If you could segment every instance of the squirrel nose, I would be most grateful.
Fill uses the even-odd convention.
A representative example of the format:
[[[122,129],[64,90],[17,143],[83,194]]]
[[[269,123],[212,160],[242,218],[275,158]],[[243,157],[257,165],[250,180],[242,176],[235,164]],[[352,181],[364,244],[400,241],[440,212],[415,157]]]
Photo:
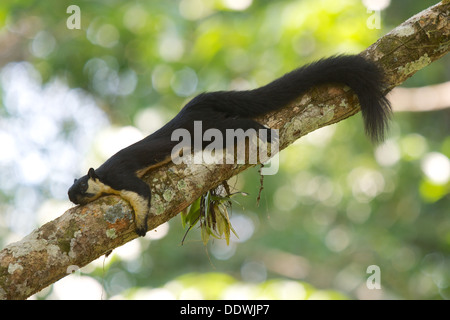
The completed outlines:
[[[76,191],[75,193],[72,187],[68,190],[68,194],[69,200],[75,204],[79,204],[79,200],[78,202],[76,195]]]

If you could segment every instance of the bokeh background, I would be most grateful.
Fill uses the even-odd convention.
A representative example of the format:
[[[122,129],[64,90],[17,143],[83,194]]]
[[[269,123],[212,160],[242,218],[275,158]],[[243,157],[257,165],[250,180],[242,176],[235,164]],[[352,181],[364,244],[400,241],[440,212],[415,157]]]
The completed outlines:
[[[303,64],[337,53],[358,53],[409,17],[438,2],[427,0],[364,1],[358,0],[269,0],[73,1],[1,0],[0,5],[0,248],[20,239],[35,228],[60,215],[70,206],[66,192],[74,179],[100,164],[119,149],[151,133],[173,117],[187,101],[201,91],[248,89],[262,85]],[[214,240],[203,246],[199,230],[191,230],[182,246],[184,232],[179,217],[101,258],[35,295],[35,299],[212,298],[331,299],[450,299],[450,112],[446,105],[441,110],[395,113],[387,141],[379,146],[372,146],[363,135],[363,123],[359,115],[307,135],[281,153],[279,174],[265,177],[260,206],[255,205],[261,180],[255,167],[230,181],[231,186],[250,195],[236,197],[231,220],[239,238],[234,237],[228,247],[224,240]],[[448,56],[420,71],[405,83],[403,87],[424,87],[447,82],[450,78],[450,60]],[[81,9],[81,29],[68,29],[66,22],[71,15],[65,11],[74,3]],[[381,289],[368,289],[368,266],[379,266]],[[425,108],[432,101],[422,101]]]

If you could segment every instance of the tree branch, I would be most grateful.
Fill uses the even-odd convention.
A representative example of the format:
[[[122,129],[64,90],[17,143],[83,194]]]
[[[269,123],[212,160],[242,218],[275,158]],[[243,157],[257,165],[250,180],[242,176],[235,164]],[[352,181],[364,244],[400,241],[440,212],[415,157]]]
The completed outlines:
[[[394,112],[414,112],[435,111],[450,108],[450,81],[448,81],[443,83],[421,87],[415,88],[408,88],[396,87],[389,93],[388,97],[391,103]]]
[[[63,215],[35,230],[20,241],[9,245],[0,252],[0,299],[24,299],[67,275],[75,266],[81,267],[113,249],[137,237],[134,231],[133,211],[127,202],[116,196],[108,196],[84,206],[78,206],[68,210]],[[443,56],[449,51],[450,43],[449,39],[450,27],[449,17],[450,9],[450,0],[445,0],[414,16],[381,38],[360,55],[377,62],[385,71],[388,81],[387,91],[400,84],[417,71]],[[173,217],[204,193],[247,168],[251,165],[176,165],[171,163],[147,174],[143,179],[151,186],[153,196],[150,211],[155,215],[148,220],[149,230],[154,228]],[[266,115],[257,120],[272,128],[279,129],[280,137],[280,151],[302,136],[321,127],[340,121],[359,112],[357,97],[342,86],[325,86],[320,88],[315,88],[284,109]]]

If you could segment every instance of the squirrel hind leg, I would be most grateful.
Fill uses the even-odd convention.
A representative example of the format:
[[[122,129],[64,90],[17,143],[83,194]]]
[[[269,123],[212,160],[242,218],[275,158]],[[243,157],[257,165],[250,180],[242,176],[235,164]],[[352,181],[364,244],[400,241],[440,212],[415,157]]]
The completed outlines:
[[[270,143],[271,135],[270,133],[271,129],[266,127],[255,120],[250,118],[235,118],[229,117],[220,122],[216,123],[212,127],[221,131],[224,137],[228,136],[227,135],[227,130],[234,130],[234,133],[238,133],[240,129],[245,133],[250,134],[251,131],[247,130],[254,130],[253,132],[259,135],[261,131],[267,131],[265,136]]]
[[[271,145],[271,150],[277,146],[278,142],[278,132],[261,124],[255,120],[250,118],[232,118],[230,117],[216,124],[218,129],[222,132],[223,137],[222,146],[225,151],[226,149],[226,162],[233,161],[233,163],[248,163],[255,164],[259,162],[262,154],[266,154],[268,149],[268,145],[263,145],[266,143]],[[263,144],[254,139],[257,137],[263,142]]]

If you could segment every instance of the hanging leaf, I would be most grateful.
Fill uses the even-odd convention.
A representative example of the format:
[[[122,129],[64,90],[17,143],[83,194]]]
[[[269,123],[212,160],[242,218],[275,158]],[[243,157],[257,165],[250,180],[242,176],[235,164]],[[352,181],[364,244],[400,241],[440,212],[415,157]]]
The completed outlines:
[[[207,192],[190,205],[189,209],[183,211],[181,214],[183,228],[188,227],[186,233],[183,238],[182,243],[184,243],[184,240],[188,232],[198,223],[201,230],[201,236],[202,242],[206,245],[211,237],[218,239],[225,239],[228,246],[229,245],[231,231],[238,237],[236,232],[233,228],[230,221],[228,210],[231,210],[232,202],[237,202],[232,198],[236,195],[246,196],[248,193],[240,192],[230,194],[229,189],[224,187],[227,195],[225,196],[221,194],[219,188],[213,189]]]
[[[200,223],[201,231],[201,236],[203,244],[205,245],[207,244],[209,240],[210,234],[208,231],[208,229],[204,224]]]
[[[186,224],[190,226],[191,226],[195,225],[199,218],[200,212],[200,201],[201,199],[200,198],[198,199],[192,203],[184,219],[183,219],[183,216],[182,218],[182,222],[184,220],[184,224],[183,226],[184,228]]]
[[[180,214],[182,224],[183,230],[186,226],[186,217],[188,213],[188,207],[187,207],[181,211]]]
[[[218,233],[221,235],[222,235],[226,232],[227,226],[226,227],[227,222],[226,222],[224,217],[220,211],[220,208],[219,210],[219,214],[216,215],[217,229]]]

